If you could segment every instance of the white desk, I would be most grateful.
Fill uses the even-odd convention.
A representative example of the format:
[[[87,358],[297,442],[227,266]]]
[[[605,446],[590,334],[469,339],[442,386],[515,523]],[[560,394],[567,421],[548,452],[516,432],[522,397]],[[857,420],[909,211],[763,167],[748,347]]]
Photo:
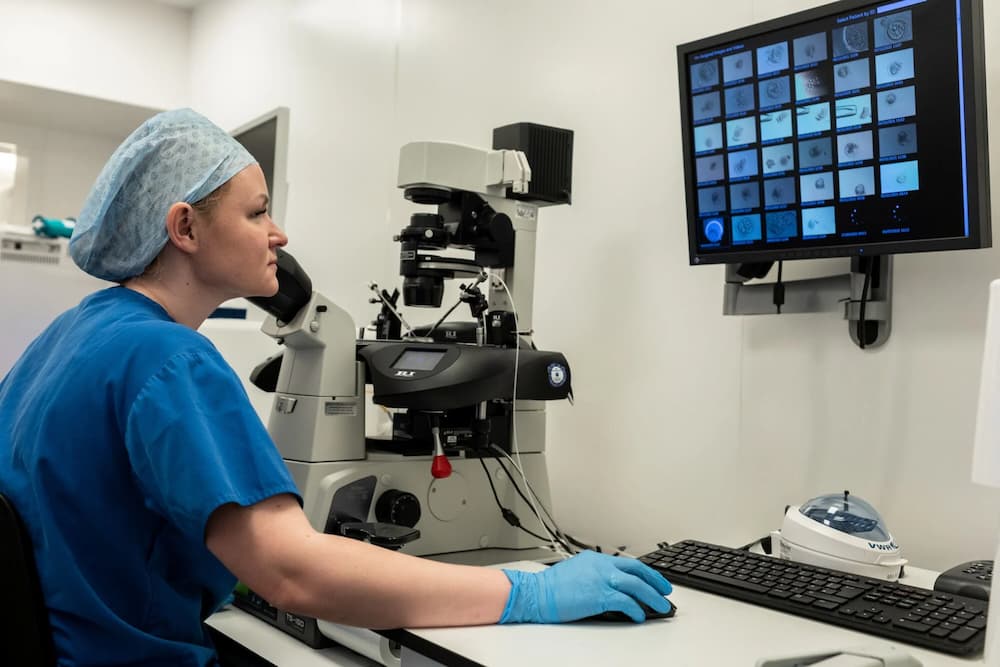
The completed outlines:
[[[434,664],[414,655],[420,653],[447,664],[525,667],[563,665],[667,665],[674,667],[708,667],[753,666],[759,658],[859,646],[886,641],[874,636],[778,612],[677,585],[670,598],[679,606],[675,618],[638,624],[585,622],[560,625],[520,625],[411,630],[401,633],[404,648],[402,666]],[[279,666],[330,667],[337,665],[367,667],[377,664],[357,656],[312,650],[240,610],[224,610],[208,621],[215,627]],[[966,667],[986,664],[982,656],[963,659],[899,643],[895,644],[921,661],[925,667]],[[908,567],[905,584],[931,588],[936,573]],[[283,648],[281,653],[268,648],[272,639]]]

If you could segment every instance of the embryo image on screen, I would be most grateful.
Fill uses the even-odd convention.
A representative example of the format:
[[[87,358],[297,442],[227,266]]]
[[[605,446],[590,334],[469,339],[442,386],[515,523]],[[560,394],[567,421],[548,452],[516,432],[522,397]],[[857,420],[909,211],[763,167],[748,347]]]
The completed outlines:
[[[834,199],[834,181],[832,172],[819,172],[804,175],[800,177],[800,183],[801,201],[804,203],[812,203]]]
[[[761,108],[766,108],[788,104],[791,100],[791,95],[789,77],[785,76],[780,76],[774,78],[768,79],[759,83],[759,96]]]
[[[727,129],[727,138],[728,146],[733,147],[751,144],[756,142],[756,120],[754,116],[727,121],[726,125]]]
[[[795,211],[778,211],[776,212],[768,212],[766,215],[766,227],[767,237],[769,241],[779,241],[797,236],[797,216]]]
[[[761,215],[756,214],[736,215],[732,217],[732,238],[734,243],[745,243],[761,240]]]
[[[795,66],[799,66],[819,62],[827,59],[827,37],[825,32],[815,34],[795,39],[793,43],[794,59]]]
[[[745,178],[758,175],[757,150],[746,150],[737,152],[729,153],[728,159],[729,165],[729,177],[732,179]]]
[[[697,63],[691,66],[691,74],[692,88],[696,89],[705,87],[718,85],[719,79],[718,61],[713,59],[705,62]]]
[[[839,63],[834,66],[834,77],[835,91],[837,94],[857,89],[865,88],[870,85],[870,61],[867,57],[866,58]]]
[[[836,219],[834,207],[820,207],[822,208],[802,209],[802,233],[803,237],[810,237],[831,235],[836,233]]]
[[[711,243],[717,243],[722,240],[725,232],[724,224],[722,218],[714,217],[703,221],[703,233],[706,239]]]
[[[703,152],[722,148],[723,144],[722,128],[721,124],[714,124],[701,126],[694,129],[695,143],[695,152]]]
[[[833,57],[836,58],[859,53],[867,51],[869,47],[867,22],[859,22],[832,30],[832,49]]]
[[[825,137],[812,140],[803,141],[799,143],[799,164],[801,169],[807,169],[831,165],[833,161],[832,154],[832,142],[830,137]]]
[[[760,207],[760,202],[759,183],[755,181],[749,181],[730,186],[731,208],[734,211],[741,211]]]
[[[839,191],[841,200],[870,196],[875,194],[875,180],[873,167],[864,167],[862,168],[845,170],[839,171]]]
[[[786,138],[792,135],[792,111],[788,109],[765,113],[760,116],[761,140],[766,141]]]
[[[698,183],[702,183],[720,180],[725,178],[723,158],[721,155],[713,155],[696,159],[696,171]]]
[[[830,102],[821,102],[816,104],[797,107],[796,111],[798,132],[800,136],[829,131],[831,128]]]
[[[721,212],[726,208],[725,187],[712,187],[710,188],[703,188],[698,190],[699,212],[702,215]]]
[[[873,138],[871,130],[860,132],[838,135],[837,139],[838,149],[838,163],[841,164],[869,160],[873,159],[874,153]]]
[[[802,101],[824,96],[829,95],[832,91],[832,87],[830,77],[830,71],[826,68],[819,68],[817,67],[795,73],[795,97],[797,101]]]
[[[792,204],[796,202],[796,179],[793,177],[787,177],[768,180],[764,182],[764,202],[767,207]]]
[[[748,51],[728,56],[723,58],[723,77],[724,83],[729,83],[753,76],[752,54]]]
[[[877,108],[880,121],[884,121],[912,116],[916,114],[915,88],[911,86],[901,88],[897,88],[877,93]]]
[[[755,109],[755,96],[753,83],[727,88],[725,92],[725,111],[727,115],[748,112]]]
[[[757,62],[758,76],[761,76],[790,68],[789,67],[789,58],[787,41],[757,48]]]
[[[692,117],[695,122],[712,119],[721,115],[720,96],[718,92],[713,92],[695,96],[692,99],[693,104]]]
[[[881,157],[892,157],[917,152],[917,133],[915,124],[909,124],[886,127],[879,130],[879,149]]]
[[[765,175],[783,172],[794,169],[793,152],[793,148],[792,144],[781,144],[763,147],[761,151],[762,157],[762,170]]]
[[[913,39],[912,24],[912,16],[910,10],[876,19],[874,23],[874,46],[879,48],[909,41]]]
[[[840,99],[835,102],[835,106],[838,130],[844,128],[869,124],[872,122],[871,94],[862,95]]]
[[[885,164],[881,165],[880,174],[882,194],[887,194],[914,191],[919,189],[918,161],[908,161]]]
[[[875,59],[876,65],[876,83],[880,85],[914,78],[914,66],[913,49],[909,48],[877,55]]]

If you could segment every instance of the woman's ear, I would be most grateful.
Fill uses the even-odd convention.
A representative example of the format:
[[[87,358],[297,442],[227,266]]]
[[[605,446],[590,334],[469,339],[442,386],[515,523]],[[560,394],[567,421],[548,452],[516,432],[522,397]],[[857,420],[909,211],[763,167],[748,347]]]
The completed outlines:
[[[166,216],[166,228],[170,242],[181,251],[187,253],[194,253],[198,248],[198,243],[194,231],[194,222],[195,212],[189,203],[176,202],[169,209]]]

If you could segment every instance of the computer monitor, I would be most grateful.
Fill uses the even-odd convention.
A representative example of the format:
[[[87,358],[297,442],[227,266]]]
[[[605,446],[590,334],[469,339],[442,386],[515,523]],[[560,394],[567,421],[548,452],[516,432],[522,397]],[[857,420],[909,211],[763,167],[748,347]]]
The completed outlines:
[[[679,46],[678,53],[690,264],[737,263],[989,247],[991,243],[982,0],[846,0]]]
[[[288,184],[286,178],[289,110],[284,107],[280,107],[241,126],[229,133],[240,143],[258,160],[264,174],[270,195],[269,214],[280,226],[285,227],[285,219]]]

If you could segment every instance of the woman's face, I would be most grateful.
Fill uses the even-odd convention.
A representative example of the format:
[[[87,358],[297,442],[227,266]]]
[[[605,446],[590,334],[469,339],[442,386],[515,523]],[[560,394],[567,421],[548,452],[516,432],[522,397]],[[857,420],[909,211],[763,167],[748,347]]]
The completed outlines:
[[[256,296],[272,296],[278,291],[276,249],[287,244],[287,236],[273,221],[267,211],[268,197],[266,183],[259,164],[251,164],[232,178],[217,204],[208,216],[202,215],[196,223],[196,233],[200,233],[199,258],[195,265],[195,273],[207,288],[218,292],[225,298]]]

